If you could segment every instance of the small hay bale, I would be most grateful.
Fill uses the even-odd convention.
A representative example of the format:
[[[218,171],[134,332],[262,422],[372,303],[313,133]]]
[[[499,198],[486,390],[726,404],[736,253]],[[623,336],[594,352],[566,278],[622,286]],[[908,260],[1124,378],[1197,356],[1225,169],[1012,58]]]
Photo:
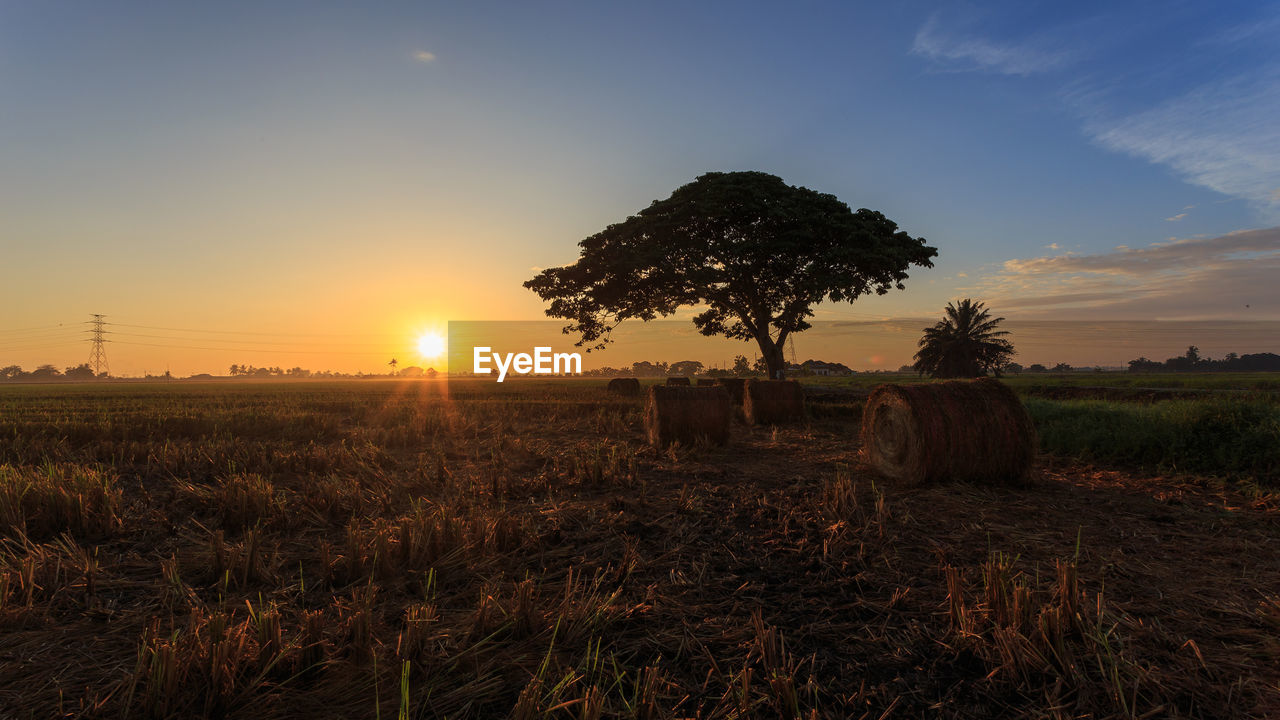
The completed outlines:
[[[684,445],[691,445],[702,439],[721,446],[728,441],[731,416],[731,407],[728,392],[719,387],[679,387],[651,386],[648,391],[644,414],[646,432],[649,442],[660,448],[677,441]]]
[[[666,386],[689,386],[691,385],[689,377],[670,377],[666,379]]]
[[[719,386],[719,382],[715,379],[709,378],[700,378],[696,380],[696,386],[701,387],[712,387]]]
[[[610,393],[623,396],[638,396],[641,392],[641,386],[638,378],[614,378],[609,381],[607,385],[607,391]]]
[[[970,381],[952,381],[936,384],[882,385],[874,389],[864,409],[861,430],[862,453],[869,464],[884,476],[905,486],[947,480],[1015,482],[1027,479],[1037,443],[1032,420],[1018,397],[1004,384],[988,377]]]
[[[746,378],[719,378],[718,381],[721,386],[725,387],[728,392],[734,405],[742,405],[744,401],[744,393]]]
[[[804,394],[799,382],[784,380],[768,380],[748,379],[744,385],[744,393],[743,408],[746,421],[752,424],[778,424],[801,418],[804,413]]]

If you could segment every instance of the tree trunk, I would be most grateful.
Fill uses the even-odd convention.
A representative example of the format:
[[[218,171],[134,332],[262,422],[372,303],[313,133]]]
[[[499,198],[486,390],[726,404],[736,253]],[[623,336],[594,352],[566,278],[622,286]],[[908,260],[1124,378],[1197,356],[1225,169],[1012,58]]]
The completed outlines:
[[[783,379],[783,372],[786,368],[782,345],[774,342],[771,338],[766,335],[757,337],[758,344],[767,367],[769,379]]]

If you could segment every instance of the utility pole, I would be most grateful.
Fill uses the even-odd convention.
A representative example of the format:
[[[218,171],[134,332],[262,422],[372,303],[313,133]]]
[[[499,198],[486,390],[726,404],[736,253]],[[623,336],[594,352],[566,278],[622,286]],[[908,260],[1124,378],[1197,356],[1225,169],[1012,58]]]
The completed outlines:
[[[92,314],[91,327],[91,348],[89,360],[89,364],[92,368],[96,377],[110,373],[104,347],[104,335],[107,331],[103,330],[105,316],[100,314]]]

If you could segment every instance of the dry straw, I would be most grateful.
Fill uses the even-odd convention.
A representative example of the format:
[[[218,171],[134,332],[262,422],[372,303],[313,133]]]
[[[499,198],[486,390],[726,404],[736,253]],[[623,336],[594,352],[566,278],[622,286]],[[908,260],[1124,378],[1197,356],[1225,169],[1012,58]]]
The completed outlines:
[[[671,386],[689,386],[691,385],[689,377],[670,377],[666,379],[666,385]]]
[[[698,378],[695,384],[699,387],[714,387],[719,385],[719,383],[716,379],[710,378]]]
[[[725,387],[729,394],[734,405],[742,405],[744,402],[744,393],[746,378],[721,378],[717,380],[721,386]]]
[[[719,387],[676,387],[654,386],[649,388],[644,414],[646,433],[650,443],[658,447],[663,447],[673,442],[689,445],[703,440],[716,444],[725,444],[728,440],[731,415],[731,407],[728,392]]]
[[[801,418],[804,413],[804,397],[802,387],[796,381],[750,379],[745,382],[743,409],[748,422],[754,424],[774,424],[783,423]]]
[[[638,378],[614,378],[609,381],[607,385],[607,391],[613,394],[625,396],[638,396],[641,392],[641,386]]]
[[[996,481],[1019,481],[1027,479],[1034,455],[1035,439],[1033,423],[1018,397],[1006,386],[995,379],[911,385],[881,385],[873,391],[864,410],[861,432],[862,449],[867,462],[887,478],[906,485],[945,480]]]

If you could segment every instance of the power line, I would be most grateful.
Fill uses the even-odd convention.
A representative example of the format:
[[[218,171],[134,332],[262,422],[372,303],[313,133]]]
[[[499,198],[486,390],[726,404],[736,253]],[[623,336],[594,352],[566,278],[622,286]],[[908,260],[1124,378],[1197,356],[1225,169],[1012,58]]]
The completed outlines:
[[[281,352],[288,355],[370,355],[379,356],[386,354],[382,351],[304,350],[276,350],[272,348],[250,347],[211,347],[196,345],[167,345],[157,342],[131,342],[123,340],[112,340],[117,345],[135,345],[145,347],[168,347],[177,350],[212,350],[222,352]]]
[[[32,331],[36,331],[61,328],[61,324],[56,325],[37,326],[22,328],[12,328],[0,330],[0,334],[9,333],[22,333]]]
[[[107,323],[113,327],[137,328],[144,329],[203,334],[247,335],[277,337],[315,337],[319,338],[340,337],[356,337],[379,338],[396,337],[395,335],[382,333],[299,333],[219,330],[205,330],[190,328],[179,328],[121,323]]]
[[[118,338],[141,338],[187,342],[230,344],[242,346],[264,346],[260,349],[270,350],[276,347],[299,348],[299,343],[285,341],[267,341],[230,338],[225,339],[219,338],[208,338],[175,336],[170,335],[113,331],[106,331],[110,334],[114,333]],[[118,339],[111,342],[124,342]],[[351,346],[349,342],[343,345]],[[326,352],[321,349],[316,352]],[[229,349],[242,349],[240,348],[225,348]]]

